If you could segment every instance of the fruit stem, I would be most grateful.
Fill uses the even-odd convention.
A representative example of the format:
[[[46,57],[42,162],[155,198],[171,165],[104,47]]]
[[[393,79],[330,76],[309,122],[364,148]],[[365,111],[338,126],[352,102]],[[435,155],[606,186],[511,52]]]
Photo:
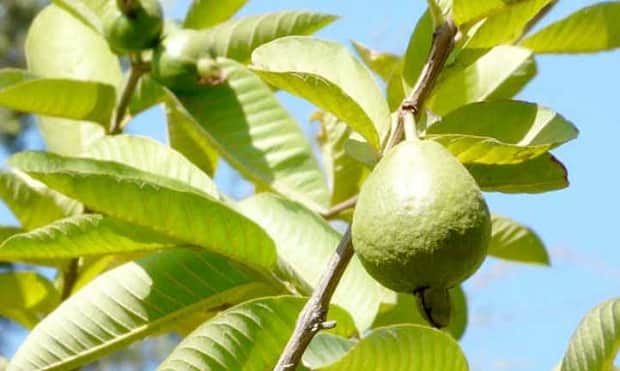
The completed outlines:
[[[149,69],[148,64],[144,63],[139,52],[130,54],[131,63],[129,75],[128,79],[119,102],[109,130],[109,134],[114,135],[119,134],[123,131],[125,124],[126,114],[132,97],[139,81],[143,74],[145,74]]]
[[[419,139],[417,132],[416,127],[414,116],[412,112],[406,112],[403,117],[403,121],[404,135],[406,140],[411,141],[418,141]]]
[[[293,332],[273,371],[284,371],[295,370],[311,340],[324,326],[331,298],[346,268],[354,253],[351,234],[351,226],[349,226],[343,236],[337,248],[313,293],[299,315]],[[444,66],[446,60],[454,45],[454,39],[457,33],[457,28],[451,19],[447,19],[445,23],[436,28],[433,37],[431,50],[423,70],[411,94],[404,100],[399,109],[399,124],[389,138],[381,154],[384,154],[402,139],[404,126],[404,119],[407,113],[413,117],[418,114],[425,100]]]
[[[116,3],[119,10],[128,17],[132,17],[138,9],[139,9],[140,5],[138,0],[116,0]]]

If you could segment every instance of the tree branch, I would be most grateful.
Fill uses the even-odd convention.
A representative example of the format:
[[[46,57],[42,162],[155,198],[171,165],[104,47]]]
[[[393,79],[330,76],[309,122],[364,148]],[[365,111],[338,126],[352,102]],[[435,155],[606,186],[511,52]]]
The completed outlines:
[[[351,237],[351,228],[349,225],[338,246],[335,254],[331,258],[319,283],[298,317],[294,331],[274,369],[276,371],[286,371],[295,369],[311,340],[325,325],[326,318],[331,298],[354,252]],[[437,28],[433,35],[433,43],[426,63],[417,82],[409,96],[404,100],[399,109],[399,117],[398,124],[388,140],[382,154],[386,152],[402,140],[405,116],[409,114],[418,115],[425,100],[432,88],[443,67],[448,56],[453,48],[457,30],[453,21],[449,19]],[[353,207],[355,202],[347,199],[346,205],[338,204],[339,209],[345,206]]]
[[[139,81],[143,74],[147,72],[149,68],[148,65],[143,62],[139,53],[134,55],[130,55],[131,61],[131,65],[128,80],[125,86],[114,116],[112,124],[109,130],[109,133],[114,135],[122,132],[127,109],[128,109],[131,99]]]
[[[79,265],[80,258],[74,258],[69,261],[68,266],[62,272],[62,285],[61,300],[66,300],[70,296],[72,292],[78,277],[78,273]]]
[[[358,199],[358,195],[356,195],[335,205],[327,211],[320,214],[326,219],[330,219],[336,216],[342,212],[346,210],[354,207]]]

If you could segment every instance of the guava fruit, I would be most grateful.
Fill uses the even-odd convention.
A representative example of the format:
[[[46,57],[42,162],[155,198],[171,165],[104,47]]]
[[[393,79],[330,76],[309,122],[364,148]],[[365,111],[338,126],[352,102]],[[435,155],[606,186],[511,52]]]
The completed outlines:
[[[209,46],[209,41],[202,32],[188,29],[173,29],[166,34],[163,40],[153,53],[151,73],[156,80],[176,93],[188,94],[197,92],[202,87],[216,85],[224,81],[224,75],[219,67]]]
[[[159,43],[163,27],[163,13],[162,8],[158,0],[118,0],[114,1],[109,1],[109,5],[105,9],[102,16],[104,35],[108,42],[112,50],[119,54],[125,54],[153,48]]]
[[[431,321],[440,324],[449,318],[449,308],[441,305],[445,300],[445,290],[457,285],[476,271],[485,258],[491,232],[491,222],[488,207],[476,182],[460,162],[440,144],[425,140],[408,140],[397,145],[380,160],[362,187],[352,220],[352,240],[354,249],[369,274],[386,287],[396,291],[416,294],[427,315],[431,315]]]

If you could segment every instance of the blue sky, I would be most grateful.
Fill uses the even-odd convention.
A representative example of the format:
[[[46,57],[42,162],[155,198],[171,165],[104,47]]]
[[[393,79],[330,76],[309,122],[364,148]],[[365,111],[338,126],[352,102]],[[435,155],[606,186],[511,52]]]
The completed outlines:
[[[488,202],[493,211],[526,223],[537,231],[549,248],[553,266],[547,268],[508,263],[489,258],[478,273],[468,280],[465,286],[469,301],[470,317],[469,327],[461,343],[473,370],[551,370],[561,358],[571,334],[584,314],[597,303],[620,294],[619,286],[620,276],[618,243],[616,239],[616,228],[620,227],[618,212],[620,206],[618,165],[614,165],[616,140],[620,135],[620,120],[615,110],[618,100],[620,52],[565,56],[543,56],[538,58],[539,75],[517,98],[549,106],[576,124],[580,130],[579,138],[554,152],[569,169],[570,188],[561,191],[536,195],[487,194]],[[239,14],[255,14],[281,9],[309,9],[341,15],[342,19],[320,32],[317,36],[348,43],[352,38],[378,50],[402,53],[417,19],[423,11],[424,1],[382,1],[325,0],[303,1],[299,0],[265,1],[253,0]],[[164,140],[164,124],[161,109],[154,109],[138,117],[130,126],[130,132],[146,134]],[[238,195],[249,190],[231,171],[223,170],[216,176],[220,187]],[[302,124],[314,109],[307,102],[282,94],[285,105]],[[595,1],[564,0],[548,15],[543,24],[566,15]],[[166,4],[170,15],[181,18],[190,1],[167,0]],[[0,212],[0,222],[6,224],[15,221],[3,208]],[[314,128],[304,124],[305,131],[311,135]],[[40,141],[34,136],[30,144],[36,147]]]

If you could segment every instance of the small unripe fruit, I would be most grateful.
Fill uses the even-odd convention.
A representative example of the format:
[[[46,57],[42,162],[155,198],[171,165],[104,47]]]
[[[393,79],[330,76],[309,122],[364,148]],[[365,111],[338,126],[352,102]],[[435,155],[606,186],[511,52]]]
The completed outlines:
[[[159,43],[163,27],[163,10],[158,0],[117,0],[111,2],[106,8],[102,17],[104,35],[110,46],[113,51],[119,54],[125,54],[153,48]]]

